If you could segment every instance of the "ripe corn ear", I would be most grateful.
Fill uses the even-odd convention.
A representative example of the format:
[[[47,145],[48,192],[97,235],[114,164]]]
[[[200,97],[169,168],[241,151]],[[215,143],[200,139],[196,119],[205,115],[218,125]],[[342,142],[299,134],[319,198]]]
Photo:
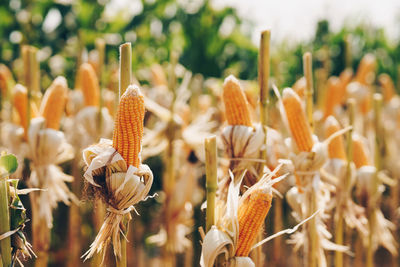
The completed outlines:
[[[328,150],[329,158],[333,159],[337,158],[338,159],[346,160],[346,155],[344,143],[343,136],[337,136],[330,142],[328,146]],[[326,121],[325,124],[325,137],[327,138],[336,132],[340,130],[341,130],[341,128],[338,122],[333,116],[329,116]]]
[[[362,59],[358,67],[355,79],[358,82],[364,85],[368,85],[372,83],[373,81],[376,64],[375,56],[371,54],[366,54]]]
[[[381,74],[378,78],[380,84],[382,88],[383,99],[386,103],[390,101],[396,93],[395,92],[395,87],[393,82],[389,75],[385,74]]]
[[[67,80],[63,77],[57,77],[53,82],[44,95],[40,109],[40,115],[45,118],[46,122],[46,128],[49,128],[57,130],[59,129],[61,118],[63,114],[65,107],[68,95]]]
[[[28,98],[27,89],[23,86],[19,84],[17,84],[14,88],[13,100],[13,104],[19,116],[20,120],[20,124],[23,128],[24,129],[24,133],[25,139],[27,136],[27,130],[29,123],[27,116],[27,112]],[[38,113],[35,103],[31,102],[30,108],[30,114],[31,118],[37,117]]]
[[[94,68],[93,68],[91,64],[87,63],[84,63],[80,66],[79,71],[79,77],[81,85],[80,85],[84,96],[84,100],[85,106],[99,106],[99,102],[100,100],[99,96],[100,92],[99,82]]]
[[[128,166],[132,165],[139,168],[140,161],[139,154],[141,149],[141,145],[143,134],[144,115],[145,113],[144,99],[138,87],[136,86],[130,86],[121,97],[115,122],[115,126],[113,134],[113,147],[119,152],[126,162]]]
[[[340,100],[339,98],[340,104],[341,104],[345,103],[346,99],[346,90],[347,86],[351,81],[353,77],[353,71],[350,69],[346,69],[340,74],[339,78],[341,82],[340,93],[337,95],[340,95]]]
[[[352,139],[353,143],[353,161],[357,169],[363,166],[370,165],[369,158],[368,160],[367,152],[365,148],[365,145],[361,138],[357,135],[353,135]]]
[[[324,118],[326,118],[329,116],[334,114],[334,110],[337,105],[339,105],[343,96],[340,94],[344,93],[341,90],[342,85],[340,79],[336,77],[330,77],[327,82],[327,91],[325,100],[324,111]]]
[[[294,140],[299,150],[302,151],[310,152],[313,146],[313,142],[311,129],[302,106],[301,101],[297,94],[290,88],[285,88],[283,92],[282,100],[291,133]]]
[[[236,256],[242,256],[246,257],[248,256],[252,246],[254,245],[256,238],[263,225],[272,203],[272,194],[264,188],[260,188],[254,190],[241,204],[238,209],[239,233],[239,237],[236,252]]]
[[[249,105],[246,98],[245,94],[240,85],[238,80],[232,75],[226,78],[224,83],[223,90],[223,99],[225,107],[225,114],[227,121],[229,125],[237,125],[252,126],[250,113],[249,109]]]

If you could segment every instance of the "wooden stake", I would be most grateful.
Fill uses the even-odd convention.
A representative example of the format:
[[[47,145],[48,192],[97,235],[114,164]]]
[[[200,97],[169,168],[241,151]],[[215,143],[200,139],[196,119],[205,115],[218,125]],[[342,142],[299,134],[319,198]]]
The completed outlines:
[[[10,231],[10,220],[9,210],[8,187],[8,181],[7,183],[8,176],[0,178],[0,235]],[[11,266],[11,239],[12,238],[8,237],[0,240],[0,257],[2,265],[6,267],[7,266]]]
[[[215,207],[217,184],[217,153],[216,136],[212,136],[205,139],[205,154],[206,176],[206,190],[207,198],[206,221],[206,233],[211,229],[212,225],[216,225],[215,214]]]

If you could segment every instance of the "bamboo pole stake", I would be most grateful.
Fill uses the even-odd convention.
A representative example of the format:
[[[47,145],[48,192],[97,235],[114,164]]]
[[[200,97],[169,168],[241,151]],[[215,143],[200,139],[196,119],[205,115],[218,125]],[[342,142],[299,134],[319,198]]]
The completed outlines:
[[[10,231],[10,219],[9,211],[8,188],[8,181],[7,183],[8,176],[4,177],[0,177],[0,235]],[[5,267],[11,266],[12,261],[11,260],[11,237],[8,237],[0,240],[0,256],[1,260],[0,263]],[[0,170],[0,174],[4,174],[4,170]]]
[[[374,149],[374,160],[376,171],[372,181],[372,191],[369,197],[368,207],[367,214],[368,212],[369,232],[369,240],[367,250],[367,267],[373,267],[374,263],[373,238],[374,233],[373,232],[374,227],[376,223],[375,216],[376,208],[378,204],[377,199],[378,188],[380,184],[378,176],[378,172],[382,169],[382,151],[383,153],[382,132],[381,118],[382,110],[382,95],[375,93],[373,97],[374,119],[375,136]]]
[[[310,52],[306,52],[303,56],[303,67],[304,75],[306,79],[306,113],[312,130],[314,128],[313,117],[313,87],[312,66],[312,56]]]
[[[207,194],[206,199],[207,199],[206,220],[206,233],[211,229],[212,225],[216,225],[215,214],[216,191],[217,189],[217,153],[216,136],[214,135],[205,139],[205,156],[206,178],[206,190]]]
[[[132,51],[131,44],[132,43],[128,42],[123,44],[119,46],[120,54],[120,70],[119,91],[119,97],[123,96],[122,95],[128,87],[132,82]]]
[[[344,188],[337,206],[338,212],[338,217],[336,223],[335,243],[339,245],[343,245],[344,227],[344,223],[343,212],[342,208],[344,203],[349,196],[347,194],[349,191],[350,182],[352,173],[351,172],[351,166],[353,154],[353,150],[352,135],[353,129],[351,128],[347,133],[347,160],[346,177],[344,183]],[[355,106],[355,100],[349,98],[348,105],[349,126],[354,126]],[[335,267],[343,267],[343,252],[337,251],[335,253]]]

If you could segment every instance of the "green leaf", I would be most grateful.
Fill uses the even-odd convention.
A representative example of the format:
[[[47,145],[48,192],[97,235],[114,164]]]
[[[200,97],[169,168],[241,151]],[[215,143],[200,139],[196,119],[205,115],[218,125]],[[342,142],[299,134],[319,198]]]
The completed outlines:
[[[17,159],[14,155],[10,154],[8,154],[0,157],[0,167],[2,167],[10,174],[15,172],[18,166]]]

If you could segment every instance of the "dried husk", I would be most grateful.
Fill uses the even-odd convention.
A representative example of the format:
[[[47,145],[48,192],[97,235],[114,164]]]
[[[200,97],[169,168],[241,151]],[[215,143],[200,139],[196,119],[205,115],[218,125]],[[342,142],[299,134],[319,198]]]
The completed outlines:
[[[102,226],[94,241],[91,245],[89,250],[82,256],[87,260],[96,253],[101,253],[104,258],[107,245],[111,242],[114,249],[114,255],[121,258],[121,242],[120,237],[123,232],[121,228],[121,222],[124,216],[128,214],[134,209],[134,205],[143,200],[145,200],[153,182],[153,174],[147,165],[142,164],[137,168],[133,166],[126,167],[126,163],[122,157],[112,146],[112,141],[107,139],[101,139],[100,143],[89,147],[83,151],[83,158],[87,166],[84,176],[87,182],[96,190],[100,192],[108,207],[106,217]]]

